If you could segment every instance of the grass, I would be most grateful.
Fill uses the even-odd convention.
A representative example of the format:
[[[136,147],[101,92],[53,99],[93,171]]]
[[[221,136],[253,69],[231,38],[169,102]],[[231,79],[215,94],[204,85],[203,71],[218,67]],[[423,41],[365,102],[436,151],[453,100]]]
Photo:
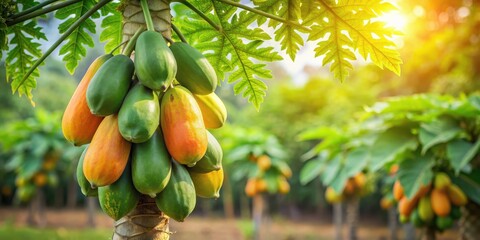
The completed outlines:
[[[91,239],[106,240],[111,239],[112,231],[107,229],[84,229],[74,230],[62,228],[56,229],[41,229],[25,227],[15,227],[9,224],[0,225],[0,239],[17,240],[80,240]]]

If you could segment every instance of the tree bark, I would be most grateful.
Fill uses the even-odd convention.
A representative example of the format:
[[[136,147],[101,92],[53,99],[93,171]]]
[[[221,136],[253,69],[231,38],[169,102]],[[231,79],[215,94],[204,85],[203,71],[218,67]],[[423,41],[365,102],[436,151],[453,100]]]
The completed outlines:
[[[335,228],[335,240],[343,240],[343,232],[342,228],[343,224],[343,219],[342,202],[338,202],[340,203],[335,203],[333,206],[333,220]]]
[[[256,240],[262,239],[261,230],[262,220],[264,208],[264,204],[265,204],[263,196],[260,194],[258,194],[253,197],[253,215],[252,213],[253,219],[253,228],[254,226],[253,233],[253,239]]]
[[[412,223],[407,223],[403,225],[403,229],[405,236],[405,240],[415,240],[416,238],[415,233],[415,229]]]
[[[233,198],[232,189],[230,183],[230,182],[227,176],[225,176],[223,186],[222,185],[223,191],[223,203],[225,216],[230,219],[234,218],[235,217],[234,208]]]
[[[480,233],[480,205],[479,205],[471,201],[461,208],[462,216],[459,223],[460,229],[460,238],[458,239],[465,240],[475,240],[479,239]]]
[[[346,239],[352,240],[356,240],[358,239],[357,235],[358,221],[359,201],[359,198],[352,198],[346,202],[346,221],[348,232],[348,238]]]
[[[431,227],[425,227],[424,229],[424,233],[423,240],[434,240],[436,239],[436,235],[435,228]]]
[[[75,208],[77,202],[78,188],[76,180],[73,177],[69,184],[68,183],[67,198],[67,208]]]
[[[390,240],[396,240],[398,239],[397,235],[398,231],[397,213],[396,208],[392,207],[389,209],[388,210],[388,221],[390,236]]]

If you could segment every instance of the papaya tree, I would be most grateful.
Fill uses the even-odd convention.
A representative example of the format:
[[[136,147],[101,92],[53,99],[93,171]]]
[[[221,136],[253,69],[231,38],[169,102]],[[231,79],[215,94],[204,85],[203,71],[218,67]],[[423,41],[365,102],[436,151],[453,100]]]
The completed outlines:
[[[266,194],[287,194],[290,190],[290,185],[287,180],[292,177],[292,172],[285,159],[287,155],[283,147],[275,136],[255,128],[244,128],[232,125],[223,130],[222,139],[224,139],[225,159],[225,164],[231,176],[232,182],[240,182],[244,183],[244,192],[248,197],[252,198],[253,209],[252,214],[254,228],[253,234],[254,239],[261,239],[260,234],[261,225],[264,214],[268,209],[268,201],[265,201]]]
[[[294,59],[300,48],[308,42],[316,43],[315,54],[323,57],[322,65],[329,65],[334,76],[341,81],[346,79],[357,57],[368,59],[381,68],[386,68],[399,74],[401,61],[392,39],[399,32],[378,19],[380,15],[395,9],[393,4],[379,0],[354,2],[346,1],[255,1],[244,4],[238,1],[224,0],[213,1],[195,0],[160,1],[114,0],[26,1],[18,2],[3,0],[0,22],[0,40],[1,58],[5,57],[8,79],[14,93],[27,96],[34,105],[32,90],[40,73],[37,67],[56,49],[63,43],[59,51],[68,70],[73,73],[89,47],[95,45],[91,34],[96,33],[96,22],[101,21],[100,41],[106,42],[104,56],[99,56],[84,77],[65,112],[64,136],[76,146],[91,142],[83,158],[83,174],[93,188],[97,187],[102,209],[116,220],[114,239],[129,239],[147,236],[152,239],[169,239],[168,225],[169,217],[181,222],[193,210],[195,203],[194,179],[190,175],[191,169],[208,151],[208,140],[206,128],[216,128],[220,126],[207,126],[209,121],[223,124],[226,116],[220,100],[214,96],[202,106],[192,95],[213,95],[218,79],[234,84],[234,94],[241,94],[258,109],[264,98],[267,88],[263,80],[272,77],[265,63],[282,60],[281,52]],[[62,21],[58,28],[61,37],[43,54],[38,41],[49,40],[36,19],[54,11],[54,17]],[[155,179],[136,179],[139,172],[151,170],[148,163],[138,163],[137,159],[143,154],[161,156],[163,163],[151,163],[167,166],[162,174],[157,174]],[[220,173],[209,177],[217,179],[206,184],[213,193],[220,180]],[[271,39],[279,45],[280,51],[264,43]],[[104,160],[114,155],[116,160],[111,164]],[[105,149],[117,149],[114,154]],[[108,142],[108,148],[101,145]],[[151,189],[150,184],[159,188]]]
[[[362,120],[350,127],[355,134],[350,134],[344,145],[353,146],[339,161],[347,161],[352,156],[357,156],[356,165],[369,165],[369,170],[377,172],[381,171],[385,172],[394,166],[398,166],[391,191],[394,199],[398,202],[399,217],[401,222],[412,222],[415,226],[424,230],[424,239],[435,239],[436,233],[444,231],[452,226],[455,220],[472,214],[472,209],[479,205],[479,183],[475,176],[478,170],[477,162],[479,153],[478,126],[478,95],[464,96],[457,97],[433,95],[415,95],[408,97],[396,97],[378,103],[367,109]],[[310,167],[306,165],[305,175],[327,170],[315,166],[320,164],[314,159],[307,163]],[[473,239],[471,233],[470,224],[460,224],[460,229],[463,239]],[[324,152],[331,150],[329,138],[325,138],[317,147],[317,151]],[[341,172],[351,167],[346,167],[335,170],[339,176],[334,181],[343,178]]]

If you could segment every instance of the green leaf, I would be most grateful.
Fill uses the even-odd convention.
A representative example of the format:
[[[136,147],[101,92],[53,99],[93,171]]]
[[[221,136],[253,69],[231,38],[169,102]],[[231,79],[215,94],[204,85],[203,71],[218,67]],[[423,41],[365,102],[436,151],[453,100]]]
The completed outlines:
[[[229,74],[228,83],[235,83],[234,90],[235,94],[241,94],[258,109],[263,101],[267,87],[261,79],[268,79],[272,77],[270,70],[266,69],[266,64],[258,63],[266,61],[270,62],[283,59],[275,52],[273,47],[266,47],[262,46],[265,40],[269,40],[270,36],[262,29],[258,27],[251,27],[250,25],[254,19],[248,16],[246,11],[240,10],[234,7],[215,1],[204,1],[196,0],[191,3],[207,15],[219,27],[217,29],[210,25],[196,14],[192,12],[189,14],[178,18],[176,24],[185,36],[190,44],[202,52],[213,66],[220,79],[225,79],[225,74]]]
[[[318,158],[308,161],[302,168],[300,174],[300,182],[302,185],[306,185],[320,175],[325,167],[325,166],[322,160]]]
[[[327,163],[322,175],[321,174],[321,179],[324,185],[329,185],[334,181],[337,176],[338,172],[341,170],[342,162],[342,157],[339,155],[337,155]]]
[[[345,159],[344,167],[346,172],[347,177],[351,177],[362,171],[362,170],[366,168],[369,162],[370,157],[368,148],[364,147],[360,147],[353,150],[346,154]]]
[[[423,145],[422,150],[422,154],[425,154],[426,151],[432,147],[438,144],[447,142],[451,140],[460,134],[462,130],[458,125],[458,124],[455,120],[448,118],[443,118],[430,122],[421,124],[419,132],[419,139],[421,144]]]
[[[398,177],[403,188],[406,196],[410,199],[414,196],[421,186],[428,185],[431,181],[433,177],[433,173],[432,168],[434,165],[434,158],[430,155],[418,155],[413,158],[408,158],[401,162],[399,166]]]
[[[401,154],[409,150],[414,150],[418,147],[418,143],[414,135],[410,133],[408,128],[396,127],[397,128],[392,128],[380,134],[375,143],[371,148],[371,162],[369,166],[373,171],[376,171],[383,167],[386,164],[394,160]]]
[[[123,27],[122,16],[120,12],[116,10],[119,4],[114,2],[110,2],[101,9],[103,17],[104,15],[105,17],[102,22],[101,26],[103,30],[100,35],[100,42],[106,42],[105,48],[105,52],[110,52],[121,43],[122,39],[122,33]],[[119,47],[114,53],[120,53],[120,48]]]
[[[456,174],[458,174],[473,158],[478,152],[480,148],[480,139],[473,144],[464,140],[458,139],[447,143],[447,156],[451,164],[454,169]]]
[[[67,69],[72,75],[78,65],[78,63],[82,58],[86,56],[86,50],[85,46],[94,47],[94,42],[91,35],[96,33],[96,23],[91,19],[99,18],[100,14],[95,12],[92,16],[79,25],[77,29],[66,39],[66,41],[59,51],[60,55],[64,55],[63,59],[65,62]],[[84,0],[60,9],[55,14],[56,19],[64,20],[58,27],[60,34],[66,33],[67,29],[89,10],[95,6],[96,2],[95,0]]]

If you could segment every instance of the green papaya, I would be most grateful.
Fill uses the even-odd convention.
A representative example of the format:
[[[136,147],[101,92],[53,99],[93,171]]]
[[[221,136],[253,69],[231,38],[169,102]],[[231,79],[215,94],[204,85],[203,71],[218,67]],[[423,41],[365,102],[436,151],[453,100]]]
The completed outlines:
[[[193,47],[183,42],[175,42],[170,47],[171,50],[176,59],[178,71],[176,75],[177,81],[183,86],[190,90],[192,93],[197,94],[204,95],[212,93],[217,88],[217,75],[212,65],[208,61],[205,56]]]
[[[447,229],[451,227],[452,227],[453,223],[453,219],[452,218],[448,216],[442,217],[438,216],[436,219],[435,223],[437,228],[442,231]]]
[[[192,180],[187,170],[184,166],[177,163],[173,160],[172,170],[172,174],[170,179],[165,189],[156,196],[158,197],[155,198],[157,206],[160,210],[168,216],[179,222],[183,222],[186,217],[192,212],[196,204],[196,194],[194,185]]]
[[[421,219],[426,222],[430,222],[434,217],[434,213],[432,208],[431,205],[431,201],[429,196],[424,196],[419,200],[418,207],[418,212]]]
[[[421,218],[419,214],[419,213],[418,209],[415,209],[412,213],[411,217],[411,221],[414,226],[418,228],[424,226],[425,224],[425,223]]]
[[[87,89],[86,96],[88,107],[93,114],[99,116],[107,116],[118,112],[127,93],[129,88],[134,71],[134,65],[132,60],[124,55],[120,54],[115,56],[114,56],[107,60],[94,75]]]
[[[457,220],[461,218],[462,215],[461,210],[459,206],[452,206],[451,213],[450,211],[450,216],[453,220]]]
[[[87,146],[81,155],[80,159],[79,159],[76,171],[76,176],[78,184],[80,187],[82,193],[86,196],[97,196],[98,194],[98,190],[92,188],[90,183],[86,178],[83,172],[83,165],[84,159],[88,148]]]
[[[131,167],[128,163],[120,178],[116,181],[110,185],[104,186],[98,188],[98,196],[101,207],[104,213],[105,213],[115,220],[118,220],[133,210],[139,201],[140,195],[136,190],[132,182],[131,173]]]
[[[161,34],[154,31],[146,31],[141,33],[137,40],[135,47],[135,68],[136,74],[139,80],[144,86],[157,91],[164,91],[173,81],[177,72],[177,65],[175,58]]]
[[[192,172],[202,173],[206,173],[219,170],[222,166],[223,151],[220,145],[216,139],[211,133],[207,131],[207,136],[208,140],[206,154],[192,167],[188,170]]]
[[[148,141],[134,145],[132,155],[132,178],[135,188],[141,193],[146,194],[153,198],[165,188],[170,179],[172,166],[171,163],[171,159],[163,139],[163,135],[160,128],[159,128]]]
[[[139,143],[147,141],[152,136],[159,125],[160,111],[160,106],[157,94],[152,90],[140,84],[136,84],[128,93],[120,109],[118,116],[119,131],[126,140],[135,143]]]

